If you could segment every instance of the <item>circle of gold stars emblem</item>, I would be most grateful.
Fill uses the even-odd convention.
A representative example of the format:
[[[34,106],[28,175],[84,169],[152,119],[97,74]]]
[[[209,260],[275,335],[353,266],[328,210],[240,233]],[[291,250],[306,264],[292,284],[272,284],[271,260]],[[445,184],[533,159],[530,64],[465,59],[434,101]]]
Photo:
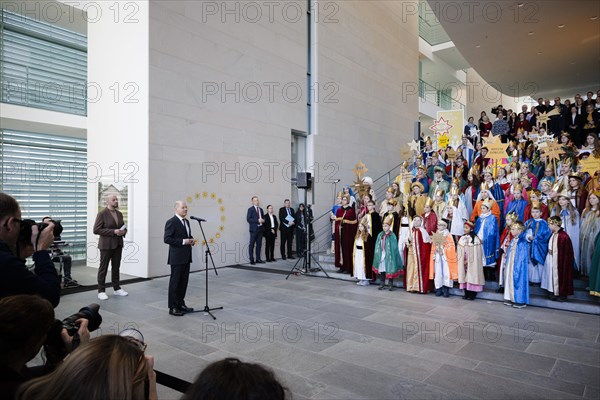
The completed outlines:
[[[219,214],[219,219],[220,225],[217,231],[213,235],[208,237],[208,243],[211,244],[215,243],[216,240],[220,239],[225,228],[224,224],[226,220],[225,212],[225,208],[223,205],[223,199],[217,196],[217,194],[213,192],[211,193],[206,191],[202,192],[198,192],[193,195],[186,198],[186,202],[190,205],[196,202],[197,204],[204,201],[209,201],[214,202],[218,206]],[[206,241],[202,240],[202,245],[206,245]]]

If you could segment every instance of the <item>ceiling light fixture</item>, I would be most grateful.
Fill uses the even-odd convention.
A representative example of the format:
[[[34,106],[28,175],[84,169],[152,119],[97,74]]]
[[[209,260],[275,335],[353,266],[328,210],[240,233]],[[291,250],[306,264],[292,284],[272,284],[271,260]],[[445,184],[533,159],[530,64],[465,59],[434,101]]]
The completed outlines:
[[[597,20],[598,18],[598,16],[594,16],[589,19],[593,20]]]
[[[474,47],[478,48],[482,47],[478,44]]]
[[[520,8],[524,6],[524,3],[520,2],[522,3],[519,3],[516,5]]]
[[[558,28],[561,29],[565,27],[565,24],[562,24],[558,25]]]
[[[529,32],[528,33],[529,37],[530,36],[534,35],[534,33],[535,32],[531,31]]]

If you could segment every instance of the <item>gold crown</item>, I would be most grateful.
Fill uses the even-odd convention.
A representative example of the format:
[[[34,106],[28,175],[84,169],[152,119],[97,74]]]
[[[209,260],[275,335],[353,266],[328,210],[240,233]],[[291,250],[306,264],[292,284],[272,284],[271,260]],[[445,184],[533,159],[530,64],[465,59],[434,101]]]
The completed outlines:
[[[490,188],[490,184],[489,186],[487,182],[483,182],[480,187],[480,190],[483,191],[488,191]]]
[[[411,184],[411,189],[415,187],[416,186],[420,188],[422,193],[424,190],[424,186],[420,182],[416,181]]]
[[[425,203],[424,206],[431,207],[435,204],[434,203],[433,199],[429,198],[427,198]]]
[[[531,202],[531,209],[534,210],[534,209],[541,210],[541,203],[537,200]]]
[[[522,192],[523,188],[524,187],[520,184],[515,184],[517,185],[514,185],[512,189],[513,193],[516,192]]]
[[[570,200],[571,197],[567,190],[564,190],[558,193],[558,197],[564,197]]]
[[[581,181],[583,180],[582,176],[576,172],[571,172],[573,173],[569,174],[569,178],[573,178],[577,179]]]
[[[542,178],[539,183],[540,185],[542,184],[546,184],[550,187],[552,187],[552,181],[550,179],[546,178]]]
[[[451,187],[450,194],[453,195],[458,195],[460,193],[460,189],[459,189],[458,185],[454,185]]]
[[[391,205],[395,207],[397,204],[397,200],[395,199],[391,199],[386,202],[388,203],[386,204]]]
[[[483,174],[486,175],[484,174],[489,174],[493,176],[494,174],[493,168],[491,166],[487,166],[484,170]]]
[[[383,221],[383,224],[392,225],[394,220],[394,219],[393,215],[389,215],[385,217]]]
[[[392,193],[396,192],[395,191],[393,187],[391,185],[389,188],[388,186],[387,192]]]
[[[562,224],[561,218],[557,216],[553,216],[547,219],[549,220],[547,221],[549,225],[561,226]]]
[[[445,193],[443,189],[437,189],[435,192],[435,196],[439,196],[443,198]]]
[[[507,220],[509,219],[514,222],[519,220],[517,219],[519,218],[517,213],[513,211],[506,214],[506,218]]]

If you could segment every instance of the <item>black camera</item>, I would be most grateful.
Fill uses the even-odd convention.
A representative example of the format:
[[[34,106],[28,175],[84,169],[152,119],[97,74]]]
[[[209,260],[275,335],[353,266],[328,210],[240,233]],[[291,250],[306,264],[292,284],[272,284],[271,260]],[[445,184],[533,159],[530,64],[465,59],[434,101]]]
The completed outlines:
[[[37,223],[33,220],[29,219],[24,219],[21,223],[21,227],[19,237],[19,243],[30,243],[32,234],[32,228],[35,224],[38,228],[39,233],[49,225],[49,224],[45,222]],[[53,233],[55,238],[60,236],[63,231],[63,228],[59,220],[50,220],[54,225]]]
[[[80,309],[79,312],[72,315],[66,318],[62,322],[62,328],[66,329],[69,335],[72,336],[78,331],[79,325],[76,321],[83,318],[88,320],[88,330],[91,332],[97,329],[100,325],[102,321],[102,318],[99,312],[100,305],[93,303],[89,305]]]

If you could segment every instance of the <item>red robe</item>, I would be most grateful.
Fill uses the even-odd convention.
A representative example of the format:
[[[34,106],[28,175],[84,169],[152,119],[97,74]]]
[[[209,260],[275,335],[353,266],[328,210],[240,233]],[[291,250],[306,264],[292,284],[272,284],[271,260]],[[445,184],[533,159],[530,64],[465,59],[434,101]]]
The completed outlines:
[[[574,293],[573,288],[573,274],[574,270],[573,266],[575,261],[572,243],[567,233],[561,228],[558,233],[552,235],[550,239],[549,248],[551,248],[553,253],[557,251],[557,254],[548,254],[549,258],[552,260],[550,264],[546,263],[545,268],[553,268],[556,264],[558,275],[558,280],[559,296],[565,297]]]
[[[422,215],[423,221],[423,227],[427,232],[430,235],[437,231],[437,224],[438,220],[436,215],[434,211],[430,211],[429,215],[424,214]]]
[[[429,293],[429,278],[431,243],[425,243],[423,239],[423,234],[419,228],[412,228],[410,236],[411,244],[407,243],[404,252],[404,258],[406,261],[404,277],[404,288],[408,291],[417,291],[421,293]]]
[[[501,271],[501,265],[508,247],[513,238],[513,237],[510,231],[510,227],[506,226],[503,231],[500,238],[500,250],[502,250],[501,256],[497,258],[497,271]]]
[[[353,251],[354,241],[357,229],[357,221],[355,212],[353,207],[348,206],[347,208],[340,207],[336,213],[334,237],[335,249],[335,266],[350,273],[353,273]]]
[[[531,204],[529,204],[525,207],[524,214],[524,218],[522,222],[525,222],[529,219],[533,218],[531,212]],[[549,217],[549,210],[546,204],[540,203],[542,208],[541,218],[547,221]]]

